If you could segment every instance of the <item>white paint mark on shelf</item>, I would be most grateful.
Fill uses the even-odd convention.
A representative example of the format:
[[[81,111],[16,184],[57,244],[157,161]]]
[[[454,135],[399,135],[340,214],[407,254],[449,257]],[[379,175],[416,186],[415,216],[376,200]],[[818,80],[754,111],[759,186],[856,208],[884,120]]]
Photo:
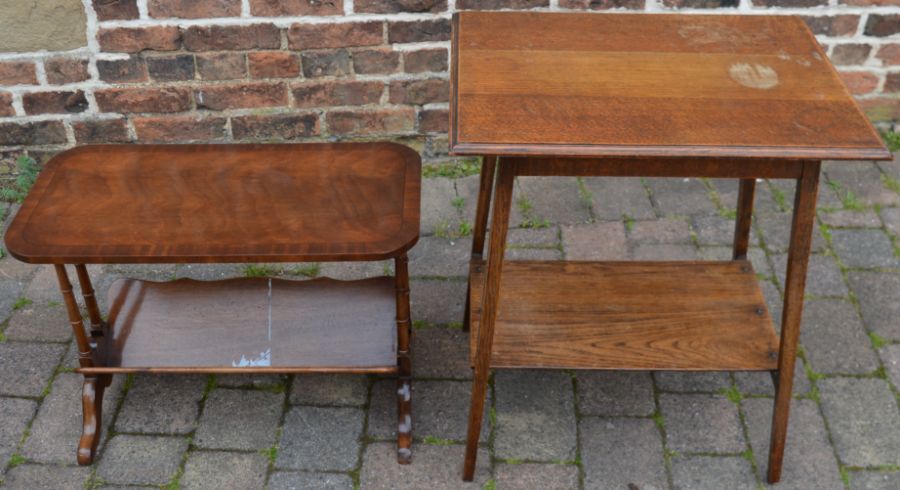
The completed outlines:
[[[267,349],[265,352],[261,352],[258,357],[249,359],[242,355],[240,361],[232,361],[232,367],[264,367],[271,366],[271,349]]]

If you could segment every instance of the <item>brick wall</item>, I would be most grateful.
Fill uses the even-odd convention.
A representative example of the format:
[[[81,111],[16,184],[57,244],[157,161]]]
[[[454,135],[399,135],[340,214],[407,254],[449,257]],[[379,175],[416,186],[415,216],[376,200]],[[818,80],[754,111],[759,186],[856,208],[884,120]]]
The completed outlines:
[[[45,154],[78,144],[105,142],[254,141],[383,138],[400,139],[420,149],[427,159],[438,160],[446,156],[449,36],[451,12],[464,9],[527,9],[561,11],[639,11],[699,13],[801,14],[825,46],[847,84],[875,122],[900,120],[900,0],[206,0],[84,0],[87,38],[86,47],[60,52],[0,53],[0,159],[24,150]]]

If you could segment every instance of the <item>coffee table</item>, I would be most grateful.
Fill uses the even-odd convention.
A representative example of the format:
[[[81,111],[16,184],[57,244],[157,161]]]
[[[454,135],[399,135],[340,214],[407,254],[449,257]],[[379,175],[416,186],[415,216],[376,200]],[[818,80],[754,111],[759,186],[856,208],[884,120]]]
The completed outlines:
[[[10,254],[26,263],[54,264],[78,348],[78,372],[83,374],[83,431],[77,450],[78,464],[91,464],[100,438],[103,393],[113,374],[141,372],[160,373],[376,373],[398,376],[398,461],[409,463],[411,444],[409,283],[406,251],[416,243],[419,234],[420,156],[408,147],[388,143],[337,144],[219,145],[131,145],[87,146],[65,151],[48,162],[7,232],[5,241]],[[343,281],[326,278],[298,281],[264,277],[205,282],[185,278],[165,283],[120,278],[108,289],[109,319],[103,318],[85,264],[371,261],[394,259],[396,276]],[[74,264],[90,323],[87,333],[65,264]]]
[[[453,154],[484,156],[474,231],[465,325],[471,329],[474,376],[464,471],[466,481],[473,475],[490,368],[771,371],[776,386],[768,471],[769,482],[780,480],[807,267],[821,160],[889,160],[890,154],[841,82],[816,39],[798,16],[594,14],[463,12],[453,17],[450,119],[450,149]],[[716,177],[740,179],[732,261],[657,262],[503,262],[513,185],[516,176]],[[756,178],[791,179],[797,181],[780,339],[776,333],[747,254]],[[483,252],[493,193],[493,213],[488,254]]]

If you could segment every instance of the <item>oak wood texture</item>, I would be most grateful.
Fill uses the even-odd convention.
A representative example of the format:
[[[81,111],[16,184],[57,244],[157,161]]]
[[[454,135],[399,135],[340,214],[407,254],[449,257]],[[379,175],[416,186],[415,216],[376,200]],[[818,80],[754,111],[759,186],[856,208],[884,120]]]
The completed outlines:
[[[6,246],[13,256],[28,263],[123,263],[256,262],[390,259],[415,245],[419,227],[420,156],[408,147],[392,143],[274,144],[270,145],[120,145],[86,146],[62,152],[47,163],[6,234]]]
[[[450,118],[450,149],[454,154],[497,155],[608,156],[710,156],[731,158],[888,159],[892,157],[841,81],[818,42],[798,16],[774,16],[647,14],[579,14],[523,12],[460,12],[453,16]]]
[[[75,371],[87,374],[138,372],[197,372],[213,373],[256,372],[363,372],[396,373],[398,360],[395,286],[392,278],[382,277],[355,281],[339,281],[323,277],[303,282],[269,278],[242,278],[209,282],[184,279],[168,282],[154,282],[120,278],[110,286],[108,300],[110,305],[109,330],[98,345],[100,364],[93,366],[83,366]]]

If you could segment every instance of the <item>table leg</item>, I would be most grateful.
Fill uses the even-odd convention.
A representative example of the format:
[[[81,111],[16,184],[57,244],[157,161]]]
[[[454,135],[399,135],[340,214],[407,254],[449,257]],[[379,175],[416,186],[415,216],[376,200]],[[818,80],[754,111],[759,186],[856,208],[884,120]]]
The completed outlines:
[[[55,268],[60,289],[62,295],[67,308],[68,317],[79,350],[78,355],[78,359],[80,367],[88,367],[93,366],[93,352],[85,332],[85,328],[79,307],[73,293],[73,288],[68,276],[65,265],[59,264],[55,264]]]
[[[751,227],[752,213],[756,182],[754,178],[748,179],[740,179],[735,228],[733,251],[733,260],[745,260],[747,257]]]
[[[91,324],[91,337],[97,337],[103,336],[105,328],[95,295],[88,272],[84,264],[79,264],[75,266],[82,293],[89,316]]]
[[[783,309],[781,338],[778,362],[775,404],[772,421],[768,470],[768,481],[773,484],[780,480],[787,431],[796,353],[799,335],[809,254],[811,247],[813,225],[815,221],[816,201],[820,167],[820,162],[804,162],[801,178],[798,179],[794,205]]]
[[[490,366],[494,328],[499,302],[501,275],[505,249],[515,173],[515,166],[511,161],[506,164],[499,163],[499,172],[494,199],[492,224],[485,282],[475,358],[474,375],[471,398],[463,479],[469,481],[473,480],[484,409]]]
[[[493,156],[485,156],[483,159],[480,177],[480,183],[473,231],[472,250],[472,260],[480,260],[484,252],[484,245],[487,228],[487,223],[490,210],[490,203],[494,182],[494,178],[497,161],[497,157]],[[469,331],[470,311],[470,296],[471,284],[467,285],[466,299],[463,324],[463,331]]]
[[[411,413],[411,360],[409,355],[410,335],[410,317],[408,263],[408,258],[405,253],[395,259],[395,279],[398,339],[398,402],[398,438],[397,459],[400,464],[407,464],[411,462],[412,424]]]

